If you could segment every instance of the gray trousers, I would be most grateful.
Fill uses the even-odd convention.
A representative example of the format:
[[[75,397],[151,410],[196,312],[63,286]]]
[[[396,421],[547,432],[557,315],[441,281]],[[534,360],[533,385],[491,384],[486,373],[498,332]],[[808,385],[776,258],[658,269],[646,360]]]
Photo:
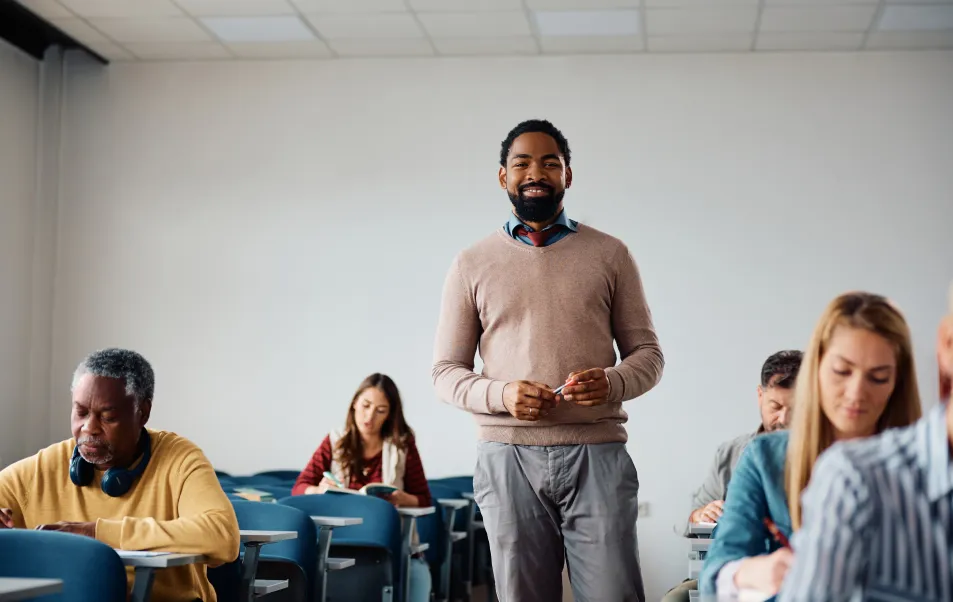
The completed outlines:
[[[640,567],[636,526],[639,482],[635,466],[622,443],[542,447],[480,442],[474,478],[474,496],[482,514],[489,541],[497,593],[501,602],[559,602],[562,598],[562,567],[567,562],[574,600],[578,602],[644,602],[645,596]]]

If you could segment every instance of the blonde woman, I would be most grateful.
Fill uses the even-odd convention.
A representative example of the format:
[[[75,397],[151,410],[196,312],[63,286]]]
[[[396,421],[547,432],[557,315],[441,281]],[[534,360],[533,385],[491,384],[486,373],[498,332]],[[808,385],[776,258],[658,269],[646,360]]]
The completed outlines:
[[[818,456],[836,441],[869,437],[890,428],[910,425],[920,418],[921,412],[909,329],[900,311],[882,296],[859,292],[840,295],[828,305],[813,333],[797,379],[791,430],[762,435],[747,444],[729,485],[725,507],[698,582],[702,593],[730,593],[749,588],[771,595],[777,594],[792,559],[791,551],[774,538],[765,523],[768,518],[786,538],[801,526],[800,494],[806,486]]]

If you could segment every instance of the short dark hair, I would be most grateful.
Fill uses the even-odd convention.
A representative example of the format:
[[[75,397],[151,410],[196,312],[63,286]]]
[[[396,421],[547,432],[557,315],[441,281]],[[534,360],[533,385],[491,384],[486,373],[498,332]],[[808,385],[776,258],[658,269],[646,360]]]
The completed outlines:
[[[553,138],[558,146],[560,152],[563,156],[567,167],[569,166],[571,158],[569,144],[567,140],[560,130],[547,120],[532,119],[524,121],[519,124],[511,130],[501,144],[500,161],[500,165],[506,167],[506,160],[514,140],[521,135],[527,133],[543,133]]]
[[[803,353],[798,350],[783,350],[772,355],[764,362],[761,373],[761,387],[774,386],[789,389],[793,387],[803,358]]]

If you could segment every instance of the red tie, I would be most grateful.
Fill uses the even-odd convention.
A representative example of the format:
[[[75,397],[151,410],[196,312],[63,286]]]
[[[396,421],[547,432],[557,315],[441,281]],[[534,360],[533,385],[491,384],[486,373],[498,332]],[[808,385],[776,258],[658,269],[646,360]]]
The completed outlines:
[[[531,241],[534,247],[539,247],[544,246],[547,241],[555,234],[560,231],[560,228],[556,226],[551,227],[542,231],[531,231],[523,225],[518,225],[514,232],[515,234],[528,237]]]

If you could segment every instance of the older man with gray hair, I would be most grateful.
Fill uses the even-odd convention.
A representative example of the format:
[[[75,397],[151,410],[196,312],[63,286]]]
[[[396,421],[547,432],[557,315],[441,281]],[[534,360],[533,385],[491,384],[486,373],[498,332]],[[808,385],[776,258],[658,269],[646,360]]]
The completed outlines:
[[[195,444],[173,433],[145,428],[151,413],[155,385],[153,368],[139,353],[122,349],[107,349],[91,354],[80,363],[72,378],[71,439],[55,444],[0,471],[0,528],[19,528],[61,531],[92,537],[117,549],[162,551],[203,554],[212,566],[235,560],[239,550],[239,529],[234,511],[205,455]],[[165,569],[155,576],[152,598],[158,602],[203,600],[214,602],[217,598],[201,564]]]

